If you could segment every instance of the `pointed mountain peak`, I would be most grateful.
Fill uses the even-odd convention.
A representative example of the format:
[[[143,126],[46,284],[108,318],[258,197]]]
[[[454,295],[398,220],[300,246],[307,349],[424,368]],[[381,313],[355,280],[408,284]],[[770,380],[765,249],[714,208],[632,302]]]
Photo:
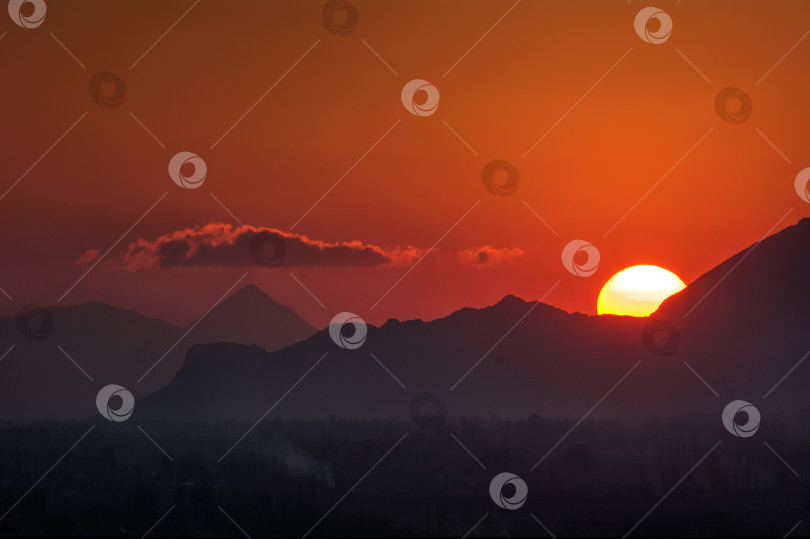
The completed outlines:
[[[504,306],[527,305],[532,303],[512,294],[507,294],[500,300],[494,306]]]
[[[252,284],[247,284],[238,289],[231,297],[256,297],[256,296],[269,298],[269,296],[261,289],[256,285],[251,283]]]
[[[201,322],[197,331],[207,335],[210,343],[218,340],[235,342],[242,344],[258,344],[269,350],[276,350],[282,345],[287,345],[311,336],[317,329],[305,321],[291,308],[276,301],[255,284],[246,284],[229,297],[214,307]]]
[[[248,284],[243,286],[233,293],[220,304],[217,309],[232,307],[235,308],[252,308],[271,309],[275,311],[284,311],[288,310],[293,313],[292,309],[276,301],[255,284]]]
[[[536,300],[526,300],[512,294],[508,294],[502,298],[499,302],[488,308],[498,311],[502,310],[513,311],[524,311],[530,308],[535,309],[539,312],[555,312],[571,314],[564,310],[544,302]],[[536,304],[536,307],[531,307]]]

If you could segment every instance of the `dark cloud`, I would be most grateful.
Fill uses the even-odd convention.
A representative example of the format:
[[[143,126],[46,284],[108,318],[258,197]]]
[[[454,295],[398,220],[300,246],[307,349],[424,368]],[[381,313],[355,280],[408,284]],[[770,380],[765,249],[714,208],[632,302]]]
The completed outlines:
[[[407,264],[422,255],[425,251],[412,247],[387,250],[377,246],[356,241],[331,243],[312,239],[304,235],[289,233],[277,229],[251,226],[247,225],[238,227],[223,223],[210,223],[205,225],[176,231],[161,236],[153,240],[141,239],[129,244],[124,252],[112,258],[110,263],[117,267],[132,271],[149,268],[190,266],[203,267],[217,267],[265,265],[262,261],[267,259],[279,261],[276,265],[321,267],[336,266],[373,266]],[[267,243],[270,249],[282,250],[281,256],[272,259],[272,253],[257,255],[257,242],[254,238],[258,239],[259,244]],[[77,263],[91,261],[99,251],[90,249],[78,258]]]

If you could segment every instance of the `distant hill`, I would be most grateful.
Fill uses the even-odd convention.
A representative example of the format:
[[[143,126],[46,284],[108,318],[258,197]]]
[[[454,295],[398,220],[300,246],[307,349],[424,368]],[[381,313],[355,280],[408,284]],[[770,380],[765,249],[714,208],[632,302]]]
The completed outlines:
[[[95,395],[100,388],[112,382],[124,386],[138,398],[166,385],[181,366],[186,351],[194,344],[226,341],[259,345],[268,350],[276,350],[311,336],[316,330],[286,306],[278,304],[253,285],[247,285],[220,303],[176,345],[168,355],[138,384],[144,373],[180,339],[187,329],[100,302],[92,302],[79,305],[50,307],[46,309],[52,319],[52,331],[42,340],[36,340],[36,326],[30,339],[23,336],[16,318],[0,318],[0,354],[15,346],[0,363],[0,419],[23,419],[84,417],[95,413]],[[62,348],[94,381],[89,380],[57,347]],[[35,316],[29,322],[35,326],[39,317]]]
[[[292,309],[273,300],[256,286],[251,284],[244,286],[213,309],[195,328],[192,333],[196,335],[191,344],[199,343],[228,342],[250,345],[258,345],[269,351],[274,351],[285,346],[296,343],[313,335],[318,330],[302,319]]]

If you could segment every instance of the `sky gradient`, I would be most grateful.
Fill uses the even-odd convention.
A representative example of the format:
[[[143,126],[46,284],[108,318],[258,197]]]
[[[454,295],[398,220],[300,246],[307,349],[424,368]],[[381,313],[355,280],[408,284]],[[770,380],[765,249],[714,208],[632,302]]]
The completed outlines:
[[[391,318],[435,318],[459,308],[491,305],[508,293],[593,315],[600,287],[617,271],[640,263],[670,269],[687,283],[753,242],[810,215],[810,206],[793,191],[794,177],[810,164],[810,71],[810,6],[807,2],[667,1],[654,3],[673,19],[673,34],[664,44],[647,44],[634,32],[633,19],[644,4],[622,1],[353,2],[361,16],[355,31],[344,37],[329,32],[321,21],[324,2],[51,1],[42,26],[25,30],[6,17],[0,21],[0,85],[3,143],[0,152],[0,240],[4,255],[0,284],[13,300],[0,297],[0,312],[11,315],[30,302],[47,305],[101,300],[186,325],[237,282],[254,283],[319,327],[340,311],[351,311],[376,324]],[[274,268],[235,264],[126,265],[127,250],[177,234],[179,230],[272,228],[305,245],[353,246],[378,253],[362,262],[316,263],[305,257]],[[209,172],[201,188],[186,191],[173,183],[167,169],[171,157],[184,150],[204,158]],[[408,113],[399,94],[412,78],[430,81],[441,95],[437,112],[424,118]],[[597,246],[601,265],[591,277],[572,276],[561,263],[563,247],[578,238]],[[103,108],[89,99],[88,82],[100,71],[113,72],[126,82],[126,95],[118,108]],[[519,185],[511,196],[496,196],[483,186],[482,169],[496,158],[511,163],[519,173]],[[749,94],[754,110],[744,123],[726,123],[715,110],[715,96],[729,86]],[[73,284],[121,237],[120,243],[72,289]]]

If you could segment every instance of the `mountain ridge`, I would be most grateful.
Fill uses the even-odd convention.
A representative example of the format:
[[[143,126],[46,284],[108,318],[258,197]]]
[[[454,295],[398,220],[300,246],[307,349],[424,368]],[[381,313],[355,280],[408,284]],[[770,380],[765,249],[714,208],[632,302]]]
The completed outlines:
[[[700,277],[678,295],[669,299],[650,317],[590,316],[566,311],[541,302],[530,302],[509,294],[495,304],[482,308],[463,308],[431,321],[390,319],[379,327],[369,326],[366,342],[357,350],[341,349],[323,329],[307,339],[270,354],[229,347],[231,359],[227,385],[236,393],[222,392],[219,373],[206,378],[204,369],[195,371],[195,384],[170,385],[143,401],[141,409],[145,416],[195,419],[256,418],[295,384],[295,391],[275,410],[281,417],[321,417],[337,415],[355,418],[408,415],[408,400],[424,390],[438,395],[455,415],[519,417],[535,413],[560,417],[578,417],[599,401],[598,413],[623,417],[690,412],[717,413],[718,398],[748,398],[775,412],[793,413],[796,403],[810,405],[803,388],[810,372],[798,369],[766,403],[762,397],[810,347],[810,333],[795,329],[810,318],[810,287],[802,285],[810,267],[810,220],[804,220],[744,249]],[[644,334],[653,323],[669,325],[678,337],[674,352],[669,352]],[[762,276],[788,291],[776,294],[761,286],[751,293],[762,296],[766,310],[744,296]],[[218,351],[202,346],[194,349],[196,368],[204,364],[205,357]],[[766,319],[752,325],[761,311],[769,317],[778,305],[782,316],[775,322]],[[249,376],[238,372],[241,352],[250,357]],[[607,391],[621,380],[621,391],[603,402]],[[688,309],[703,296],[701,308],[684,317]],[[171,411],[184,402],[182,415]]]

